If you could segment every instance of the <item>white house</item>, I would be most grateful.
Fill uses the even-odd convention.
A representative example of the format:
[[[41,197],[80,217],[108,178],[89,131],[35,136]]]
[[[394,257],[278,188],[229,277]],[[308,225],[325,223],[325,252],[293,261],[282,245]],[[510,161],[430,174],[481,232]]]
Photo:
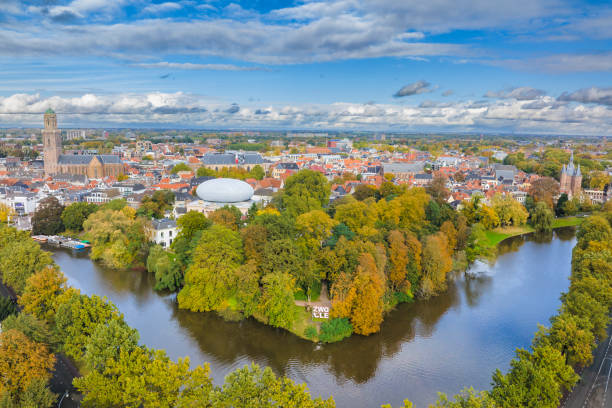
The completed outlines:
[[[168,248],[176,237],[178,232],[177,224],[175,220],[165,218],[163,219],[153,219],[152,222],[153,231],[152,235],[152,239],[155,243],[160,245],[165,248]]]

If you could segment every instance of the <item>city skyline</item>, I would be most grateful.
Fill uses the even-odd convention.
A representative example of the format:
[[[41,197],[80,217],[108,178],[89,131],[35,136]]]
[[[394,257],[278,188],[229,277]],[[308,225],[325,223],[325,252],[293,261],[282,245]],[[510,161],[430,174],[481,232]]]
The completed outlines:
[[[61,115],[60,126],[156,127],[287,129],[536,133],[612,135],[612,8],[604,2],[570,2],[555,0],[518,1],[514,3],[440,0],[416,5],[388,1],[222,2],[173,1],[165,2],[80,0],[41,2],[0,1],[0,56],[4,61],[0,79],[0,126],[38,126],[40,113],[51,107]]]

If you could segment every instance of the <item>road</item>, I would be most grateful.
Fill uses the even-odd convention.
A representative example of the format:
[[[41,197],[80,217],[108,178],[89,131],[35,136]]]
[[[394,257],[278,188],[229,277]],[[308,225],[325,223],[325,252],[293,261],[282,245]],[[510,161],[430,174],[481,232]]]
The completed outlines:
[[[72,385],[72,379],[79,376],[78,370],[74,365],[65,355],[56,352],[56,361],[52,375],[49,383],[51,391],[58,395],[58,404],[61,400],[60,408],[76,408],[80,406],[79,403],[81,396]],[[4,297],[9,297],[12,299],[16,299],[15,293],[0,281],[0,295]],[[69,393],[62,399],[65,392]],[[21,309],[18,305],[20,311]]]
[[[595,351],[594,359],[594,363],[583,371],[580,382],[575,386],[572,392],[561,406],[561,408],[612,408],[612,324],[608,329],[608,338],[599,345]]]

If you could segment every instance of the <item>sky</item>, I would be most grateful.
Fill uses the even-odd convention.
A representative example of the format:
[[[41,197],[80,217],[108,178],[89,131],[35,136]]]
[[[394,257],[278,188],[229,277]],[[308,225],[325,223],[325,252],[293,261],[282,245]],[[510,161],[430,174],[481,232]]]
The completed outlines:
[[[453,132],[612,135],[612,1],[523,0],[353,0],[245,1],[39,0],[0,0],[0,126],[42,126],[42,114],[49,106],[57,112],[60,127],[172,127],[218,129],[361,130],[396,132]]]

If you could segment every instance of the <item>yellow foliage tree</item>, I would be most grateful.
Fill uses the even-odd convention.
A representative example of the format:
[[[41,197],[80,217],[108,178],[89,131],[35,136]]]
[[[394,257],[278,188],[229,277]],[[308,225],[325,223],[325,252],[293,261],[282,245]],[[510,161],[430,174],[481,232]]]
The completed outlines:
[[[0,333],[0,396],[6,392],[13,394],[21,394],[34,380],[42,380],[46,382],[51,376],[50,370],[52,370],[55,362],[55,356],[49,353],[47,347],[42,344],[34,342],[18,330],[13,329]]]
[[[39,272],[31,276],[27,279],[25,289],[23,294],[19,299],[19,303],[24,307],[24,311],[33,315],[42,320],[52,321],[58,305],[58,297],[66,290],[65,285],[66,279],[61,272],[56,266],[48,266]]]

